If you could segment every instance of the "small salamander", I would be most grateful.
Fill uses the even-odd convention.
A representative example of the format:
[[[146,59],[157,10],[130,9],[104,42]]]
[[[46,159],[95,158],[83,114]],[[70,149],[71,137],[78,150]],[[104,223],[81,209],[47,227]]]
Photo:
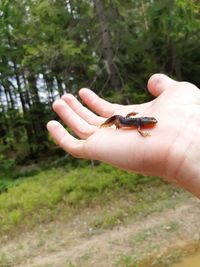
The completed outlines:
[[[153,117],[144,117],[132,118],[130,117],[139,113],[133,112],[130,113],[128,113],[125,117],[120,115],[115,115],[107,119],[104,123],[100,125],[101,128],[108,127],[115,125],[117,129],[119,129],[123,127],[137,127],[137,131],[144,137],[148,136],[150,134],[147,132],[143,132],[141,129],[146,126],[146,127],[150,127],[154,126],[157,122],[157,120]]]

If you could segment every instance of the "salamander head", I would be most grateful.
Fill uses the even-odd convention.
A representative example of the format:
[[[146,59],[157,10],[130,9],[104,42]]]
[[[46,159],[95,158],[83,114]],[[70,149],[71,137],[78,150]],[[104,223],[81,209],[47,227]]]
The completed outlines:
[[[151,123],[156,124],[157,123],[157,119],[156,119],[153,117],[148,118],[150,119]]]
[[[141,122],[142,125],[152,125],[152,126],[156,124],[157,122],[157,120],[153,117],[142,117]]]

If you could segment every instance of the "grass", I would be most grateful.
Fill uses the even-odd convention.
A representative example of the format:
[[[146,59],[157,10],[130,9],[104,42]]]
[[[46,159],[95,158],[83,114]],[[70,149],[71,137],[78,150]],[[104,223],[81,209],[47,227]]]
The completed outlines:
[[[183,246],[170,247],[163,252],[165,253],[160,253],[158,245],[157,249],[155,244],[152,245],[153,235],[157,232],[157,234],[161,234],[161,230],[162,225],[155,229],[149,228],[146,232],[140,233],[131,240],[140,246],[142,242],[146,245],[143,247],[149,247],[149,251],[147,250],[142,253],[133,253],[125,254],[121,255],[116,263],[116,267],[120,266],[121,267],[132,267],[136,266],[141,267],[170,267],[175,265],[173,264],[180,262],[181,259],[194,256],[199,255],[200,247],[199,240],[194,240]],[[174,221],[167,224],[170,225],[174,225]],[[151,242],[145,242],[147,238]],[[133,251],[135,250],[133,247]]]
[[[139,264],[137,259],[129,255],[122,255],[119,261],[116,266],[119,267],[139,267]]]
[[[173,264],[180,262],[180,260],[191,255],[195,255],[194,253],[197,251],[199,251],[199,245],[196,243],[192,243],[185,246],[185,247],[168,250],[162,255],[158,255],[154,257],[152,256],[142,262],[140,266],[143,267],[147,266],[154,267],[170,267],[175,265]]]
[[[165,223],[156,226],[156,228],[148,228],[140,232],[136,235],[133,236],[130,240],[130,245],[135,246],[143,244],[141,243],[146,243],[147,241],[151,242],[155,236],[163,236],[163,239],[165,236],[167,231],[168,236],[171,233],[178,232],[180,227],[177,221],[170,221]]]
[[[105,205],[91,221],[90,226],[95,229],[97,228],[110,229],[120,224],[128,223],[130,220],[133,221],[133,219],[137,220],[145,217],[152,213],[158,212],[158,213],[168,208],[173,208],[176,203],[180,200],[187,197],[187,194],[183,193],[178,194],[174,197],[172,197],[174,193],[178,189],[171,186],[163,183],[155,179],[155,180],[148,183],[144,186],[137,185],[138,191],[132,192],[126,192],[126,196],[120,195],[116,196],[115,194],[113,197],[112,204],[109,206]],[[173,231],[173,229],[176,230],[177,225],[172,223],[166,230]]]
[[[131,201],[121,206],[117,205],[116,209],[111,212],[104,212],[92,222],[92,227],[111,228],[117,224],[124,221],[127,217],[125,214],[133,215],[138,214],[144,215],[152,212],[161,211],[163,208],[160,200],[176,199],[179,195],[179,190],[172,186],[167,185],[157,178],[128,173],[104,164],[93,167],[92,166],[77,168],[73,170],[65,168],[52,168],[48,170],[39,172],[38,174],[23,179],[14,186],[9,188],[7,192],[0,194],[0,234],[14,231],[18,227],[30,228],[39,223],[50,221],[57,217],[61,213],[69,214],[67,216],[90,206],[100,205],[102,208],[107,205],[129,195],[131,196]]]
[[[4,253],[0,253],[0,266],[6,266],[4,267],[8,266],[12,266],[12,260]]]

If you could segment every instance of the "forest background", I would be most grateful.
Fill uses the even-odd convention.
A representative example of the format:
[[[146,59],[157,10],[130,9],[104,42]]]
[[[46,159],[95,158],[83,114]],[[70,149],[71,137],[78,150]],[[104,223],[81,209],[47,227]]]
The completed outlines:
[[[147,91],[146,84],[151,75],[158,72],[164,73],[179,81],[189,81],[200,88],[200,1],[195,0],[27,0],[0,0],[0,266],[71,266],[137,266],[141,260],[148,258],[148,264],[142,266],[171,266],[170,257],[165,256],[162,265],[160,255],[168,250],[171,245],[176,246],[183,242],[200,246],[199,219],[200,221],[199,202],[184,191],[157,178],[126,172],[98,162],[75,159],[56,146],[48,135],[46,124],[50,119],[58,119],[52,108],[52,103],[66,92],[71,93],[78,97],[78,90],[83,87],[90,88],[108,101],[126,104],[142,103],[153,98]],[[172,260],[177,260],[177,249],[172,249]],[[112,242],[109,235],[113,235]],[[127,224],[130,229],[127,233]]]
[[[134,1],[102,0],[86,0],[82,1],[68,0],[0,0],[0,6],[0,145],[0,154],[1,178],[8,178],[4,173],[9,173],[9,177],[17,177],[16,166],[21,165],[27,165],[33,162],[48,162],[58,156],[65,155],[53,143],[49,138],[46,128],[47,121],[56,117],[51,108],[52,102],[66,92],[77,95],[78,90],[82,87],[89,87],[102,97],[114,102],[126,104],[143,102],[151,99],[146,88],[147,81],[151,74],[158,72],[165,73],[178,80],[185,80],[200,86],[199,74],[200,70],[200,40],[199,35],[200,23],[199,14],[200,6],[199,1],[183,0],[138,0]],[[67,161],[73,164],[74,160],[69,156]]]

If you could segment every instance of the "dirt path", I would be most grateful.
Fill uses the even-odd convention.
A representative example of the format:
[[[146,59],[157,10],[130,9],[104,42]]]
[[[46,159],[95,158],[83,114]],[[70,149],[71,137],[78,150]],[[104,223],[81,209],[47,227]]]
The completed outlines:
[[[110,230],[97,230],[89,228],[87,222],[87,218],[79,216],[69,223],[59,222],[40,226],[37,230],[32,233],[24,233],[19,237],[14,240],[5,243],[0,252],[0,255],[5,255],[5,261],[3,266],[8,266],[29,267],[67,267],[79,266],[88,267],[94,266],[98,267],[129,266],[124,264],[129,261],[131,257],[140,258],[155,254],[159,256],[169,248],[183,246],[191,241],[200,239],[200,201],[195,198],[191,198],[177,205],[174,209],[167,210],[161,213],[147,216],[145,219],[138,221],[131,221],[127,224]]]

